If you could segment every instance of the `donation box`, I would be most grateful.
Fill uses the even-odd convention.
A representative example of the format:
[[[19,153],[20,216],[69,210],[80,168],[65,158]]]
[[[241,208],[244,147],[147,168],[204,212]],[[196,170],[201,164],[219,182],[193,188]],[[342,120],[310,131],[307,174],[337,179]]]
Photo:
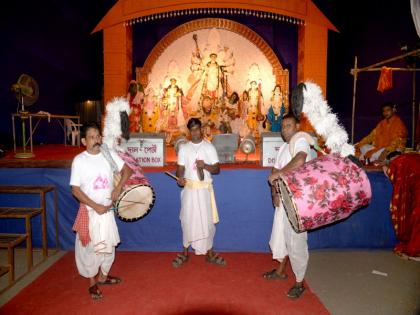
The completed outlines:
[[[134,133],[130,135],[130,139],[126,142],[121,145],[128,152],[136,159],[140,166],[145,167],[153,166],[153,167],[165,165],[165,134],[145,133]]]
[[[276,159],[277,153],[280,147],[284,142],[279,132],[266,132],[261,134],[261,148],[260,152],[261,158],[261,163],[263,167],[273,167]]]

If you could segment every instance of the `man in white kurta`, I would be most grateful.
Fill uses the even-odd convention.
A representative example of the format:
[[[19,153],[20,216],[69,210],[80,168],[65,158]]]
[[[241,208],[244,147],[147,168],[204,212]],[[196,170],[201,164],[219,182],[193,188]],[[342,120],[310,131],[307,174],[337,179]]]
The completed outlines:
[[[196,118],[189,119],[187,126],[191,134],[191,141],[181,146],[178,155],[177,170],[178,184],[184,188],[181,193],[181,205],[180,218],[183,236],[183,242],[184,252],[176,257],[173,262],[173,267],[178,267],[188,260],[188,249],[191,245],[197,255],[206,255],[206,261],[220,265],[225,265],[224,259],[213,252],[213,241],[215,234],[215,225],[218,221],[218,215],[214,195],[211,174],[218,174],[220,170],[217,152],[214,146],[209,141],[202,139],[201,124],[200,120]]]
[[[75,157],[72,164],[70,183],[73,193],[81,204],[75,226],[76,231],[75,254],[76,263],[79,274],[90,279],[89,294],[96,299],[103,297],[96,284],[114,284],[119,283],[120,279],[107,275],[115,259],[115,247],[120,241],[114,214],[110,209],[112,202],[119,195],[122,186],[131,173],[119,156],[111,151],[111,155],[117,166],[119,171],[122,171],[122,181],[113,189],[113,174],[110,163],[106,160],[100,149],[101,137],[97,126],[93,124],[85,126],[85,130],[82,136],[82,143],[86,146],[86,150]],[[84,229],[83,225],[88,225],[88,230]]]
[[[307,242],[307,232],[300,233],[296,233],[292,227],[287,217],[283,204],[276,194],[274,202],[276,206],[271,237],[269,244],[273,254],[273,259],[277,260],[281,263],[278,268],[268,272],[263,275],[265,279],[286,279],[287,277],[284,271],[288,256],[289,257],[292,269],[296,279],[295,285],[289,290],[288,295],[291,298],[298,298],[303,292],[304,288],[302,284],[307,267],[309,256]],[[289,144],[290,138],[298,131],[299,125],[296,119],[290,115],[284,116],[282,127],[282,136],[286,142],[279,148],[272,173],[269,178],[270,184],[280,176],[281,172],[293,170],[312,158],[309,144],[305,138],[300,138],[292,144]],[[290,150],[290,145],[294,146],[293,150]],[[294,152],[293,157],[290,151]]]

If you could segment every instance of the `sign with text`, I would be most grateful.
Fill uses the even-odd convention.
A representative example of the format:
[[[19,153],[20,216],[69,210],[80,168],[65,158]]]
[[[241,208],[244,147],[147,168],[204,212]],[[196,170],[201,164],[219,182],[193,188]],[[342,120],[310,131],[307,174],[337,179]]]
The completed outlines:
[[[148,137],[147,134],[136,134],[136,136],[131,135],[129,141],[123,144],[123,146],[127,152],[128,152],[136,159],[140,166],[144,167],[153,166],[165,166],[165,140],[163,135],[154,134]]]
[[[276,159],[277,153],[280,147],[284,142],[280,134],[281,133],[275,133],[269,132],[271,133],[263,133],[261,136],[262,140],[261,141],[261,163],[263,167],[273,167]]]

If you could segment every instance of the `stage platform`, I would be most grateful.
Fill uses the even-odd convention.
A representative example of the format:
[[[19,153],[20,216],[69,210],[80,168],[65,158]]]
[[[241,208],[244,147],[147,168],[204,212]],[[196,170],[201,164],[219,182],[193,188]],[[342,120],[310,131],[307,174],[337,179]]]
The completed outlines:
[[[267,179],[270,169],[261,167],[257,161],[249,161],[232,164],[224,164],[219,175],[214,176],[214,186],[220,217],[215,240],[215,249],[221,251],[269,252],[268,243],[270,236],[274,211]],[[0,159],[0,185],[55,185],[58,193],[59,213],[60,244],[62,249],[69,250],[74,247],[74,235],[72,227],[78,208],[78,203],[71,193],[69,185],[71,160],[82,148],[66,146],[46,145],[34,148],[35,158],[28,160],[16,160],[10,154]],[[372,186],[373,196],[370,206],[359,210],[348,219],[309,232],[309,245],[311,249],[330,248],[388,248],[394,246],[396,242],[390,219],[389,204],[392,192],[392,186],[382,172],[369,170],[368,175]],[[117,220],[121,238],[120,250],[157,251],[176,251],[181,248],[182,240],[179,218],[180,200],[180,189],[173,179],[164,174],[165,169],[175,170],[175,160],[168,159],[168,166],[161,168],[145,168],[145,173],[154,188],[156,195],[156,202],[150,213],[139,221],[128,223]],[[38,201],[29,195],[20,196],[0,194],[0,206],[36,207]],[[54,245],[53,196],[48,193],[47,198],[49,243]],[[0,227],[1,232],[22,232],[25,224],[18,220],[1,220]],[[38,247],[41,243],[39,221],[34,217],[33,227],[34,243]]]
[[[33,152],[36,157],[25,159],[19,158],[15,158],[15,152],[12,150],[7,152],[3,158],[0,158],[0,167],[15,168],[70,168],[72,160],[76,155],[84,150],[84,147],[71,146],[67,146],[60,144],[34,145]],[[253,154],[246,155],[238,149],[235,154],[235,160],[233,163],[225,164],[222,167],[231,168],[243,167],[246,168],[253,167],[260,168],[260,151],[258,146]],[[177,158],[175,150],[173,146],[166,146],[165,165],[170,168],[174,168],[176,164]],[[163,169],[160,167],[146,167],[145,170],[158,170]]]

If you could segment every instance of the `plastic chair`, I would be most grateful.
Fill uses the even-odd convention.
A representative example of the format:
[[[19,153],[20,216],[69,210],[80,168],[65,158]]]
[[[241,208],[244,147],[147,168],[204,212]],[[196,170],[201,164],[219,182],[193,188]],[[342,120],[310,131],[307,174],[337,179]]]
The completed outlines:
[[[70,119],[64,119],[66,134],[66,139],[69,140],[71,135],[71,142],[72,146],[75,146],[76,144],[76,138],[78,146],[80,143],[80,128],[81,124],[77,124],[75,123]]]

